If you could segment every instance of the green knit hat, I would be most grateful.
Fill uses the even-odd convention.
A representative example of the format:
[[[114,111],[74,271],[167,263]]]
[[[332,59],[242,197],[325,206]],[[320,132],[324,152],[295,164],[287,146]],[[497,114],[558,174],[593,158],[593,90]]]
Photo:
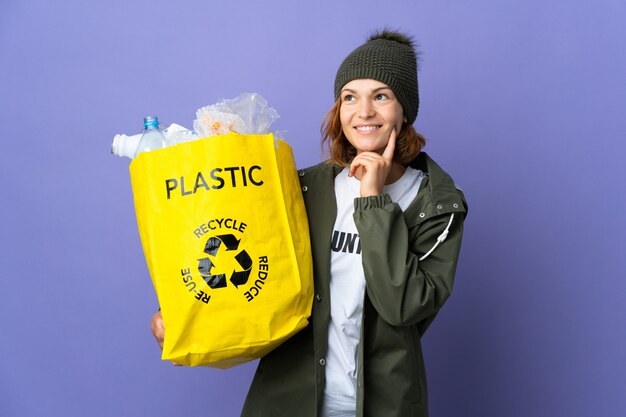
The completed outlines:
[[[340,66],[337,72],[334,87],[335,99],[339,98],[342,88],[349,82],[356,79],[373,79],[388,85],[394,93],[402,106],[409,125],[414,122],[418,113],[419,101],[417,73],[417,59],[411,38],[401,33],[387,30],[370,35],[366,43],[357,48],[348,55]]]

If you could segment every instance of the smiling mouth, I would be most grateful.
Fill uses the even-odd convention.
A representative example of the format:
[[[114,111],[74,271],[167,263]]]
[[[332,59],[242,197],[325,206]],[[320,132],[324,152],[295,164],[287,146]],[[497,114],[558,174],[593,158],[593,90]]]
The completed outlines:
[[[381,125],[358,125],[353,127],[359,132],[366,133],[373,132],[381,127]]]

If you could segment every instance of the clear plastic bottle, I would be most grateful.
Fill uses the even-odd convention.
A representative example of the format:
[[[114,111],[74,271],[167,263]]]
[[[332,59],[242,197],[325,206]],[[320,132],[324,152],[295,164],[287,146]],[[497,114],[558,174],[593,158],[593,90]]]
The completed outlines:
[[[143,135],[143,132],[135,135],[117,134],[114,135],[111,149],[111,154],[121,157],[126,157],[132,159],[135,157],[139,141]],[[169,146],[173,146],[180,143],[196,140],[200,137],[196,132],[191,131],[180,125],[173,123],[170,126],[161,131],[165,139],[165,143],[164,147]]]
[[[139,142],[135,153],[135,157],[141,153],[163,148],[167,146],[167,142],[163,134],[159,129],[159,122],[157,116],[148,116],[144,118],[144,131]]]

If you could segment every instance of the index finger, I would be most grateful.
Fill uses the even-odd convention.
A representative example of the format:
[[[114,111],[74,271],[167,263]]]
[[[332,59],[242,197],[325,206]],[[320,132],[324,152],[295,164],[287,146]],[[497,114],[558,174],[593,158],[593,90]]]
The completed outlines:
[[[383,158],[389,161],[392,161],[394,155],[396,143],[396,129],[395,126],[390,134],[390,136],[387,145],[382,155]]]

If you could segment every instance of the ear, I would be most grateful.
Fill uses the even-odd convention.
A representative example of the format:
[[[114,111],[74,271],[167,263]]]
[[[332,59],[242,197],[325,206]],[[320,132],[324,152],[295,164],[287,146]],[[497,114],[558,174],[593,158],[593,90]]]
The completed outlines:
[[[408,123],[408,120],[406,116],[403,116],[403,121],[404,123]]]

